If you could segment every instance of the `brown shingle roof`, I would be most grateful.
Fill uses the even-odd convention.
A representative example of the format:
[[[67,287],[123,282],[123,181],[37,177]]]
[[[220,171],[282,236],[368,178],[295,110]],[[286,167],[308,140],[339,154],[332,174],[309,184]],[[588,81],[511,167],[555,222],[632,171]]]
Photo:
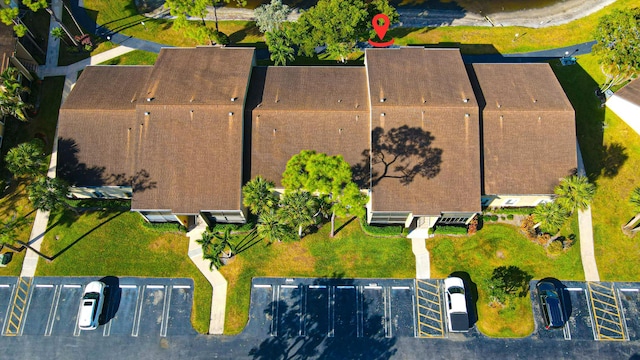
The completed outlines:
[[[462,106],[467,107],[475,104],[475,97],[471,86],[458,49],[427,49],[420,47],[414,48],[382,49],[367,49],[365,59],[369,82],[372,106],[409,106],[432,107],[455,107]],[[468,103],[463,103],[464,99],[469,99]],[[379,99],[385,99],[382,104]]]
[[[548,64],[474,64],[473,69],[487,104],[483,111],[484,173],[484,193],[489,195],[498,194],[551,194],[559,179],[570,174],[577,167],[575,120],[574,110]]]
[[[62,105],[61,109],[95,109],[106,110],[127,109],[134,110],[137,103],[144,101],[143,89],[153,69],[153,66],[89,66],[84,69],[73,90]]]
[[[252,117],[252,129],[251,178],[260,175],[279,184],[288,159],[302,150],[314,150],[332,155],[343,155],[346,161],[353,166],[363,161],[362,152],[369,148],[369,115],[367,103],[366,75],[364,67],[271,67],[254,69],[250,88],[251,92],[247,102],[247,115]]]
[[[233,104],[231,98],[235,99],[236,103],[243,104],[247,89],[249,75],[253,61],[254,48],[242,48],[198,47],[196,48],[163,48],[160,52],[145,90],[145,98],[152,98],[153,104]]]
[[[242,161],[242,104],[224,106],[206,105],[174,105],[169,107],[146,105],[139,106],[137,110],[137,126],[143,130],[139,140],[138,157],[136,168],[149,174],[149,182],[155,183],[153,187],[139,191],[134,190],[132,205],[133,210],[164,210],[168,209],[177,214],[195,214],[202,210],[237,210],[241,209]]]
[[[640,105],[640,79],[637,78],[626,85],[621,89],[616,92],[615,95],[620,97],[630,102],[635,104]]]
[[[136,140],[135,100],[138,93],[151,71],[150,66],[90,66],[85,69],[77,83],[60,110],[58,135],[59,139],[57,175],[77,186],[124,185],[135,175],[134,157]]]
[[[480,167],[478,106],[467,73],[458,50],[444,49],[403,48],[390,50],[366,50],[366,61],[371,92],[372,116],[372,130],[395,134],[395,140],[388,139],[382,143],[398,149],[397,153],[408,153],[414,145],[418,152],[404,161],[405,169],[413,169],[414,177],[405,181],[401,179],[403,173],[397,169],[398,161],[392,163],[393,151],[386,150],[382,152],[389,163],[386,176],[379,179],[385,172],[384,162],[377,162],[373,168],[372,211],[410,211],[415,215],[439,215],[441,211],[480,212]],[[412,168],[421,161],[423,166]]]

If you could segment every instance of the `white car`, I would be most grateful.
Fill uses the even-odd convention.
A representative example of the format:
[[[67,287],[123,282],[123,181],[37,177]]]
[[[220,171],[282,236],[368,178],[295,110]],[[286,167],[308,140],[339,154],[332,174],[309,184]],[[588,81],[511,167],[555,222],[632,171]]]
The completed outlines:
[[[463,279],[456,277],[450,277],[444,280],[445,297],[448,327],[450,332],[465,332],[469,330],[469,317],[467,309],[465,290]]]
[[[92,281],[85,287],[81,301],[78,316],[78,327],[82,330],[92,330],[98,328],[100,316],[101,315],[104,303],[104,297],[105,283],[98,281]]]

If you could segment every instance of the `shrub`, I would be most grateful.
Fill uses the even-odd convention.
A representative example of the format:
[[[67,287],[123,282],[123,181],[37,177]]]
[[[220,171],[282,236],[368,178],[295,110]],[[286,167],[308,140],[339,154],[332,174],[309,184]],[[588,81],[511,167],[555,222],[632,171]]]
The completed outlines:
[[[497,216],[499,215],[491,215],[491,221],[497,221],[499,217]]]
[[[532,240],[536,239],[537,233],[536,235],[535,223],[533,219],[533,216],[527,216],[522,222],[520,226],[521,231],[531,240]]]
[[[447,235],[466,235],[467,233],[467,228],[464,226],[436,226],[435,229],[434,234]]]
[[[560,240],[554,240],[547,248],[547,252],[551,255],[557,255],[563,252],[563,242]]]
[[[371,235],[378,236],[397,236],[402,235],[404,227],[399,225],[368,225],[363,220],[362,225],[365,232]]]
[[[218,31],[213,31],[212,35],[212,39],[218,44],[223,45],[228,45],[230,42],[229,38],[225,33]]]
[[[514,215],[512,214],[508,214],[507,217],[508,220],[512,220],[514,219]]]

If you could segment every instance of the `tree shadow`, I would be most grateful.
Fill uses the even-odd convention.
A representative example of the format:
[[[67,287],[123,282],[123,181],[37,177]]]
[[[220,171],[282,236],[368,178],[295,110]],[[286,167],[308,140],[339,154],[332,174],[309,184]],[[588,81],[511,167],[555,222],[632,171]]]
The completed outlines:
[[[261,293],[254,285],[252,289],[252,304],[250,322],[258,321],[261,331],[257,331],[255,323],[245,329],[244,335],[248,333],[262,337],[269,334],[264,341],[249,350],[248,355],[255,359],[304,359],[311,358],[344,359],[362,358],[371,359],[386,359],[392,357],[396,352],[395,346],[397,341],[396,337],[386,337],[384,329],[385,313],[381,308],[382,304],[375,301],[378,289],[369,289],[373,292],[369,298],[352,279],[333,279],[317,278],[303,284],[280,286],[278,300],[269,302],[260,311],[253,301],[269,293],[271,289]],[[329,295],[331,292],[336,299],[332,301]]]
[[[602,146],[601,163],[601,175],[607,178],[613,178],[618,174],[619,170],[629,157],[626,151],[626,147],[619,143],[613,143]]]
[[[130,175],[123,173],[117,173],[105,174],[106,167],[94,166],[90,167],[78,160],[78,153],[81,151],[77,143],[74,139],[64,138],[60,138],[58,142],[58,156],[57,175],[73,186],[102,186],[106,185],[115,186],[131,186],[134,192],[141,192],[146,190],[155,188],[157,183],[151,180],[149,172],[145,169],[141,169]]]
[[[511,265],[509,266],[501,266],[494,268],[491,279],[497,282],[505,293],[509,294],[513,294],[519,297],[525,297],[529,292],[529,284],[533,277],[530,273],[528,273],[516,266]]]
[[[63,254],[76,244],[101,227],[117,217],[128,211],[121,211],[105,220],[88,231],[69,244],[52,256],[49,259],[54,260]]]
[[[371,133],[371,152],[366,148],[362,153],[363,159],[361,163],[352,166],[353,180],[362,188],[370,186],[375,187],[383,178],[398,179],[402,185],[409,185],[417,175],[429,179],[436,177],[440,170],[443,150],[432,145],[435,138],[430,132],[418,127],[411,127],[404,125],[397,128],[392,128],[387,131],[380,127],[374,128]]]
[[[337,235],[341,230],[347,226],[357,218],[356,216],[350,218],[340,226],[334,230],[334,235]]]

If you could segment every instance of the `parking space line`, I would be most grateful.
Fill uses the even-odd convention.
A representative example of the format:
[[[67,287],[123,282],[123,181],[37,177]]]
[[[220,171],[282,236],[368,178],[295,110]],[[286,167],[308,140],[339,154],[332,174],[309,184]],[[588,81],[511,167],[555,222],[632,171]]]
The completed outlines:
[[[54,290],[54,294],[53,299],[49,313],[46,326],[45,327],[45,331],[44,336],[50,336],[51,334],[54,323],[61,294],[62,287],[56,286]]]
[[[8,284],[0,284],[0,288],[9,287],[11,286]]]
[[[590,316],[589,318],[591,322],[591,327],[594,339],[595,340],[599,340],[596,332],[596,328],[593,310],[591,306],[591,302],[589,300],[589,295],[587,291],[587,289],[583,289],[586,301]]]
[[[29,312],[30,306],[32,299],[34,291],[32,289],[30,292],[29,290],[29,295],[27,303],[24,308],[24,316],[22,320],[21,321],[22,324],[26,323]],[[22,336],[24,330],[24,326],[20,324],[20,328],[19,335]]]
[[[296,288],[299,286],[295,285],[280,285],[280,288]]]
[[[52,284],[36,284],[35,287],[46,288],[52,288],[55,286]]]
[[[385,311],[384,318],[384,323],[385,335],[388,339],[392,337],[392,329],[390,321],[391,311],[391,293],[390,295],[391,289],[388,287],[386,287],[384,293],[383,291],[384,299],[384,307]]]
[[[122,289],[129,288],[134,289],[132,288],[136,288],[139,286],[133,285],[120,285],[118,286]]]
[[[5,318],[3,324],[2,333],[3,337],[5,334],[5,330],[8,326],[7,322],[10,315],[12,305],[12,301],[9,301],[7,306]],[[8,285],[6,286],[11,286],[11,292],[10,299],[14,299],[15,287],[14,285]]]
[[[328,289],[328,328],[329,326],[328,333],[328,337],[330,338],[334,337],[335,333],[334,334],[335,322],[334,316],[335,308],[335,288],[331,285]]]
[[[571,340],[571,334],[569,326],[569,322],[567,321],[563,327],[563,331],[564,339],[567,340]]]
[[[417,321],[416,314],[417,309],[416,308],[416,304],[415,291],[413,291],[412,293],[411,291],[412,305],[412,313],[413,321],[414,337],[418,337]],[[414,279],[414,290],[416,286]]]
[[[630,288],[623,288],[619,289],[620,291],[631,292],[639,292],[640,290],[640,289]]]
[[[374,285],[366,285],[365,284],[364,289],[380,289],[384,288],[382,286]]]
[[[271,288],[271,285],[257,284],[252,285],[255,287],[253,288]]]
[[[279,297],[280,293],[278,284],[272,288],[272,299],[274,299],[271,303],[271,308],[273,316],[272,315],[271,324],[271,336],[277,336],[278,332],[278,308],[277,304],[279,303]]]
[[[566,288],[567,291],[581,291],[585,289],[582,288]]]
[[[146,285],[146,288],[149,289],[163,289],[166,287],[163,285]]]
[[[142,308],[144,300],[144,293],[147,286],[143,285],[141,290],[138,286],[138,290],[136,300],[136,311],[134,315],[134,318],[132,331],[131,335],[135,337],[138,337],[141,316]]]
[[[171,288],[176,289],[189,289],[192,287],[188,285],[175,285]]]
[[[65,284],[61,286],[64,288],[79,288],[83,287],[81,285],[69,284]]]
[[[300,302],[299,321],[299,329],[298,333],[300,337],[304,335],[304,320],[306,313],[306,287],[302,286],[302,289],[300,289],[300,299],[299,304]]]
[[[630,339],[628,331],[628,327],[627,324],[625,311],[624,306],[620,306],[620,310],[622,318],[623,329],[625,333],[625,339]],[[621,293],[620,295],[620,290],[618,290],[618,297],[621,298],[622,298]]]
[[[404,290],[409,290],[412,288],[408,286],[392,286],[391,289]]]
[[[355,290],[356,306],[356,335],[358,338],[363,337],[364,319],[363,320],[364,315],[363,306],[362,286],[358,286]]]
[[[170,285],[167,290],[166,286],[165,288],[165,292],[163,308],[161,324],[160,335],[162,337],[166,337],[167,333],[169,315],[170,307],[171,296],[172,290]]]
[[[328,287],[324,285],[323,285],[309,285],[308,288],[313,289],[323,289]]]

